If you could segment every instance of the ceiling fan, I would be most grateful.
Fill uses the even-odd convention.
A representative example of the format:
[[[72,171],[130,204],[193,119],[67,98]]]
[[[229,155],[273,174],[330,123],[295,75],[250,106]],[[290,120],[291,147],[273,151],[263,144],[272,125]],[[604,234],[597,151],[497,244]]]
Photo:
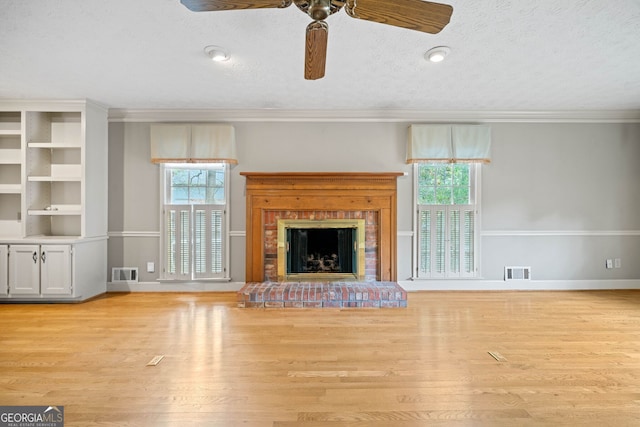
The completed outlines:
[[[215,11],[239,9],[284,8],[290,6],[292,2],[301,10],[309,15],[313,20],[306,29],[305,69],[305,79],[312,80],[322,78],[325,73],[326,56],[328,33],[328,25],[324,20],[330,15],[337,12],[344,7],[347,13],[351,17],[433,34],[438,33],[449,23],[453,8],[449,5],[418,0],[261,0],[180,0],[182,4],[192,11],[198,12],[205,11]]]

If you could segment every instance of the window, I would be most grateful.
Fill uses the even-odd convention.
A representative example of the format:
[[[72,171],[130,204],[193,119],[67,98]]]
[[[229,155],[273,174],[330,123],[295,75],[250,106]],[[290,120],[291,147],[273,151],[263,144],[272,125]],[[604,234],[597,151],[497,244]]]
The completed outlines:
[[[162,272],[162,279],[179,279],[184,280],[228,278],[226,261],[227,243],[227,228],[226,224],[228,168],[223,164],[198,164],[194,165],[176,164],[165,164],[161,170],[163,186]]]
[[[428,278],[475,277],[477,270],[477,247],[476,226],[478,209],[476,189],[479,165],[464,163],[419,163],[415,165],[417,217],[417,278]]]

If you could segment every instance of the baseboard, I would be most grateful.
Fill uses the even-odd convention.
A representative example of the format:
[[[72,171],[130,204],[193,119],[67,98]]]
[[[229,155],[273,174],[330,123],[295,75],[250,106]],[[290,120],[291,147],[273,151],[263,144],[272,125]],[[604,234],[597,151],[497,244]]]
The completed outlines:
[[[522,291],[536,290],[541,291],[577,290],[607,290],[630,289],[640,289],[640,279],[610,280],[542,280],[520,281],[486,280],[406,280],[397,282],[408,292],[423,291],[505,291],[509,290]],[[152,282],[143,282],[132,284],[108,282],[107,287],[107,292],[234,292],[240,290],[246,282],[184,282],[180,283]]]
[[[483,280],[407,280],[398,282],[407,292],[420,291],[505,291],[510,290],[527,291],[532,290],[547,291],[570,290],[608,290],[631,289],[640,289],[640,279],[610,280],[537,280],[523,281]]]
[[[182,282],[178,283],[156,282],[142,282],[133,284],[119,283],[115,283],[107,282],[107,292],[197,292],[234,292],[239,290],[244,286],[245,282]]]

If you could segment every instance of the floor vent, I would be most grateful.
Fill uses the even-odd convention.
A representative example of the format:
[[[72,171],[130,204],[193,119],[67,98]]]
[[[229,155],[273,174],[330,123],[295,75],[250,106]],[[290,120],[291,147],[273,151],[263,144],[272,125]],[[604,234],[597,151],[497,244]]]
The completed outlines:
[[[138,283],[138,268],[128,267],[113,267],[112,270],[112,278],[111,283]]]
[[[531,280],[531,267],[521,267],[511,266],[509,267],[505,267],[505,281],[520,280]]]

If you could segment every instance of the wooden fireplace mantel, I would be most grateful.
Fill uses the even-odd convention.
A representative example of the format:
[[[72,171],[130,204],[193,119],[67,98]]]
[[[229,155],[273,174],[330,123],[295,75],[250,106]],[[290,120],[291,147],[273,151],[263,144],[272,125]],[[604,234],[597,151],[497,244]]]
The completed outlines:
[[[246,179],[246,282],[264,281],[264,261],[265,257],[264,230],[264,213],[268,211],[375,211],[378,215],[378,226],[377,247],[379,263],[376,280],[385,281],[397,281],[397,177],[404,174],[400,172],[364,173],[358,172],[279,172],[275,173],[259,172],[240,172]]]

